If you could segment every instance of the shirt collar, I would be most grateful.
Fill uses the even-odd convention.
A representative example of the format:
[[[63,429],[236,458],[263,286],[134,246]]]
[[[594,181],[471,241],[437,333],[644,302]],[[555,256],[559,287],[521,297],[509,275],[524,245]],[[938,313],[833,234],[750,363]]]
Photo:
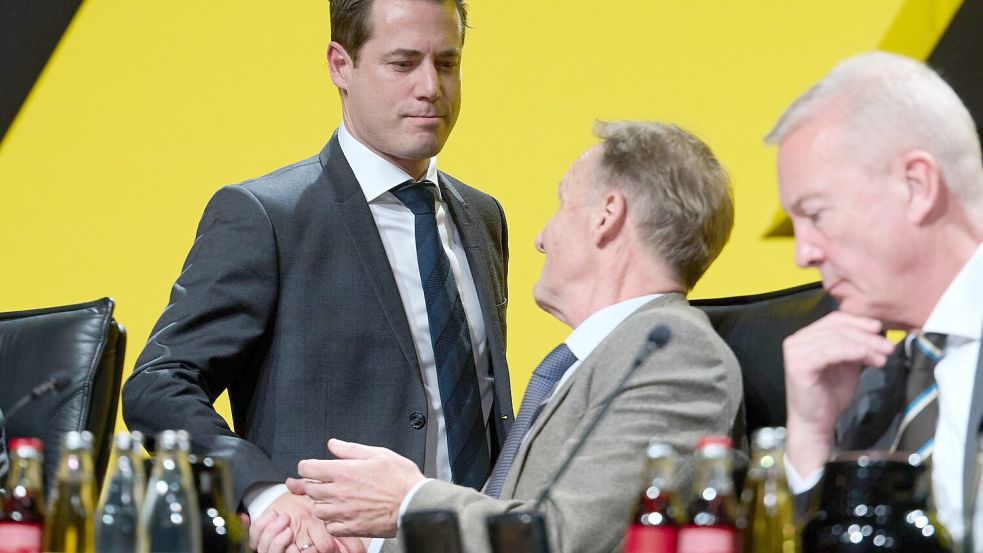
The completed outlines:
[[[583,360],[620,324],[627,318],[645,304],[663,294],[649,294],[620,302],[604,308],[596,312],[583,321],[568,337],[565,342],[579,360]]]
[[[342,122],[338,130],[338,138],[342,151],[352,170],[365,196],[367,202],[371,203],[382,195],[396,186],[412,179],[403,169],[375,153],[366,146],[354,138]],[[436,157],[431,157],[425,179],[437,184],[437,178]],[[440,194],[438,185],[438,199]]]
[[[952,336],[958,336],[971,340],[979,340],[983,315],[983,289],[980,285],[983,280],[983,244],[981,244],[949,285],[934,308],[922,329],[925,332],[937,332]]]

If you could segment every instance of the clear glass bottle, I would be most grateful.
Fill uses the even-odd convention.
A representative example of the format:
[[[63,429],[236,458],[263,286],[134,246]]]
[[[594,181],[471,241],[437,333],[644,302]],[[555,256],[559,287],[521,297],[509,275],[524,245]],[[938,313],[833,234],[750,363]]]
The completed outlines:
[[[139,432],[132,433],[118,432],[115,437],[108,470],[95,516],[95,538],[96,550],[100,553],[131,553],[137,550],[139,521],[145,490],[145,480],[143,464],[139,457],[143,439]]]
[[[55,490],[52,496],[48,522],[45,528],[45,551],[55,553],[94,553],[93,518],[95,507],[95,488],[92,454],[92,435],[88,432],[71,431],[65,434],[62,445]]]
[[[766,427],[756,430],[752,437],[752,461],[742,497],[742,521],[745,551],[757,553],[796,553],[798,549],[798,535],[794,520],[794,509],[792,497],[789,491],[784,469],[785,429],[781,427]]]
[[[204,550],[210,553],[248,553],[248,535],[243,527],[235,510],[231,508],[232,502],[231,484],[229,479],[228,468],[224,460],[207,456],[199,457],[191,455],[191,466],[195,481],[202,528],[202,543]]]
[[[35,438],[14,438],[9,441],[10,462],[7,486],[7,492],[0,517],[0,553],[41,553],[43,546],[43,536],[45,520],[45,504],[42,480],[42,459],[43,449],[42,442]]]
[[[675,553],[680,523],[683,517],[683,511],[678,502],[674,479],[677,459],[674,449],[670,445],[653,440],[648,446],[645,482],[641,492],[639,502],[627,531],[624,553]]]
[[[139,551],[143,553],[202,553],[201,526],[198,514],[198,503],[188,459],[190,444],[188,433],[182,430],[166,430],[157,437],[155,461],[140,518]]]
[[[694,496],[687,510],[687,521],[680,531],[677,549],[678,553],[737,553],[741,551],[741,544],[736,522],[738,506],[731,474],[731,439],[725,436],[707,436],[698,441],[696,457],[696,473],[694,483]]]

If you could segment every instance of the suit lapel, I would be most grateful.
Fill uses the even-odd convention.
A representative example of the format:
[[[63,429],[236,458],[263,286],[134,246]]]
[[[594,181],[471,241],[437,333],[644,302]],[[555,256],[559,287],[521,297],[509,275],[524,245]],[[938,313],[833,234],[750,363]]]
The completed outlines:
[[[589,379],[591,374],[596,368],[597,364],[595,358],[607,337],[581,362],[574,374],[563,383],[543,407],[541,412],[531,425],[526,437],[519,449],[502,489],[501,497],[508,498],[513,494],[518,475],[521,474],[531,445],[539,434],[571,393],[571,389],[576,385]],[[647,303],[623,321],[619,326],[625,324],[636,314],[657,306],[665,307],[680,302],[687,303],[684,297],[678,294],[666,294]],[[630,366],[624,366],[620,370],[627,371]],[[616,326],[608,336],[618,331]]]
[[[504,356],[505,344],[498,308],[499,299],[492,287],[492,274],[487,247],[479,230],[472,210],[448,178],[439,173],[439,182],[442,198],[457,231],[464,249],[481,308],[487,340],[487,348],[495,380],[495,398],[510,398],[509,380]],[[507,415],[511,418],[511,407],[499,405],[496,401],[496,407],[492,412],[492,422],[497,430],[494,434],[497,439],[492,454],[493,461],[504,443],[508,426],[500,424],[500,415]]]
[[[904,345],[906,340],[902,340],[882,368],[868,368],[863,371],[857,393],[854,400],[847,408],[838,420],[836,427],[838,449],[843,450],[872,449],[887,449],[892,442],[905,406],[905,385],[906,375]]]
[[[976,488],[977,458],[981,428],[981,422],[983,422],[983,384],[983,331],[981,331],[981,343],[976,370],[966,438],[965,442],[963,480],[964,527],[967,536],[972,536],[971,531],[973,527],[973,512],[975,512],[978,488]],[[967,541],[965,550],[971,550],[972,544]],[[983,536],[973,536],[974,540],[983,539]]]
[[[344,222],[365,277],[370,284],[383,311],[407,363],[419,377],[420,373],[418,360],[413,339],[392,270],[376,225],[364,195],[342,151],[336,133],[318,156],[327,179],[324,183],[336,205],[334,210]]]

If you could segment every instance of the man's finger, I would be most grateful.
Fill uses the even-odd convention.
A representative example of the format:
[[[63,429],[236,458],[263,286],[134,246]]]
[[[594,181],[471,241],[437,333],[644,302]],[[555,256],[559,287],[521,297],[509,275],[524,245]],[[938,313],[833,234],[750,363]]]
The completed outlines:
[[[288,478],[285,483],[289,491],[295,495],[305,495],[305,481],[300,479]]]
[[[249,528],[249,544],[252,549],[257,549],[260,537],[265,529],[276,517],[278,513],[271,509],[267,509]]]
[[[256,549],[260,553],[265,553],[270,550],[272,544],[282,533],[286,532],[289,536],[287,542],[292,541],[293,531],[289,528],[290,518],[284,515],[276,515],[273,521],[268,524],[263,530],[259,537],[258,543]]]
[[[348,442],[334,438],[328,441],[327,445],[330,452],[338,459],[361,460],[373,458],[383,454],[389,450],[385,448],[370,446],[352,442]]]

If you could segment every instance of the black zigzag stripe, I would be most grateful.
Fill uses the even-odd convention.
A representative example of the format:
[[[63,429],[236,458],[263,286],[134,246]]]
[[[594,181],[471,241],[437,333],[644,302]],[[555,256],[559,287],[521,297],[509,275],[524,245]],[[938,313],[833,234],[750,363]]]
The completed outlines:
[[[939,71],[967,106],[976,122],[978,132],[983,136],[983,0],[965,0],[956,13],[942,37],[929,57],[928,63]]]
[[[62,36],[81,4],[81,0],[0,0],[0,84],[0,138],[1,142]]]

